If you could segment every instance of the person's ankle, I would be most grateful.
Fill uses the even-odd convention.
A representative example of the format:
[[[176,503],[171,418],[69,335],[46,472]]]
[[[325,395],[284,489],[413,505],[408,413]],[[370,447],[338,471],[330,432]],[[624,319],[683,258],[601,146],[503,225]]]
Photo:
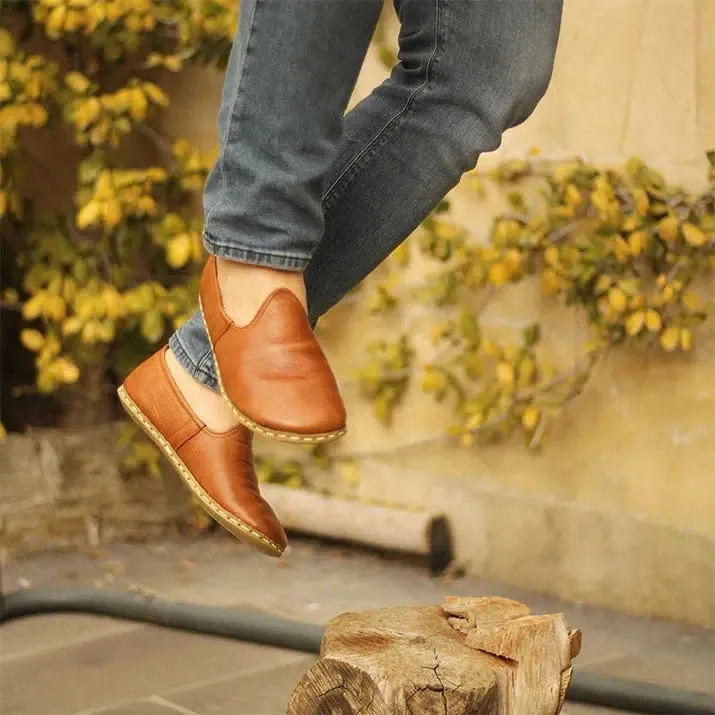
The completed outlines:
[[[165,352],[167,367],[180,392],[200,421],[210,430],[217,433],[227,432],[234,428],[240,423],[230,405],[221,394],[213,391],[198,381],[189,374],[178,361],[170,349]]]
[[[217,263],[219,283],[223,308],[236,325],[243,326],[249,324],[267,298],[275,291],[281,288],[287,288],[295,295],[307,311],[306,291],[303,274],[299,272],[281,270],[248,264],[244,264],[218,258]]]

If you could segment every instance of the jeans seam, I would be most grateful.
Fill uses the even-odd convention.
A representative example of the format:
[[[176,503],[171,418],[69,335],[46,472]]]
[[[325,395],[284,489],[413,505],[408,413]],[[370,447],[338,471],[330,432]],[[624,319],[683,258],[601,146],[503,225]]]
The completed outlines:
[[[197,371],[210,375],[213,379],[213,373],[205,367],[212,359],[212,351],[210,346],[199,360],[196,367]]]
[[[204,367],[211,355],[210,348],[196,363],[184,345],[177,331],[172,337],[173,346],[170,346],[176,357],[195,378],[199,375],[204,377],[206,381],[212,384],[216,384],[216,379],[211,372]]]
[[[422,84],[413,90],[402,107],[376,134],[368,144],[351,162],[335,180],[325,193],[322,200],[324,210],[330,208],[345,191],[353,180],[366,168],[367,164],[359,165],[365,159],[373,159],[381,147],[398,127],[407,114],[414,106],[416,98],[427,90],[432,83],[434,67],[437,61],[437,55],[441,45],[442,36],[443,0],[434,0],[435,22],[435,41],[425,71],[425,78]]]
[[[258,5],[261,0],[254,0],[254,3],[249,21],[249,26],[248,35],[241,73],[236,91],[236,95],[232,104],[225,135],[221,144],[218,161],[222,190],[221,195],[214,205],[207,212],[204,221],[204,226],[208,227],[210,222],[210,218],[219,207],[223,205],[228,187],[227,174],[225,167],[225,153],[229,140],[237,107],[243,86],[248,64],[248,60],[254,45],[254,32],[256,25],[256,13]]]

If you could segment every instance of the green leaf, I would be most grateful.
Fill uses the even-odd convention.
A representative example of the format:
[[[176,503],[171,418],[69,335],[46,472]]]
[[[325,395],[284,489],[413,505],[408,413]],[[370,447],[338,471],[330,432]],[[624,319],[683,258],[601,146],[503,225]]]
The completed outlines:
[[[481,340],[481,330],[477,318],[469,308],[465,307],[460,311],[458,322],[458,327],[460,335],[471,345],[478,347]]]
[[[520,211],[524,211],[528,208],[524,197],[522,193],[517,191],[512,191],[507,194],[507,200],[510,206],[512,206],[515,210]]]
[[[390,416],[390,405],[388,399],[383,395],[379,395],[374,402],[374,412],[377,419],[384,424],[389,422]]]
[[[442,199],[438,204],[433,211],[434,214],[439,214],[447,212],[450,208],[450,202],[446,199]]]
[[[541,327],[539,323],[533,323],[523,329],[523,340],[525,345],[530,348],[538,344],[541,338]]]

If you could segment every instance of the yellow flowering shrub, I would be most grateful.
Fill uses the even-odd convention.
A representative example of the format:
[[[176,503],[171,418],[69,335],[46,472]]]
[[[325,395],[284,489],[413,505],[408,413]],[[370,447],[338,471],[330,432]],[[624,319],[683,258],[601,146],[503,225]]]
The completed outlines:
[[[482,194],[488,181],[507,193],[509,212],[496,217],[486,242],[478,240],[449,219],[448,205],[443,204],[391,258],[392,271],[370,298],[373,312],[398,311],[409,301],[421,301],[453,316],[446,320],[435,320],[432,338],[437,358],[427,365],[415,364],[412,333],[373,345],[360,375],[364,396],[374,401],[376,417],[387,421],[413,377],[419,374],[421,387],[438,400],[453,398],[456,418],[449,431],[469,447],[478,435],[494,439],[520,431],[532,449],[539,446],[549,419],[559,414],[565,404],[581,392],[599,361],[612,349],[637,347],[668,353],[693,350],[697,327],[714,312],[711,277],[715,262],[715,152],[710,154],[710,188],[696,195],[668,184],[663,176],[634,157],[622,170],[600,168],[578,160],[556,163],[532,158],[505,162],[483,178],[475,171],[467,180]],[[538,279],[544,294],[578,311],[592,334],[576,366],[560,367],[549,362],[548,341],[540,322],[527,326],[517,344],[503,344],[482,329],[475,306],[514,283]],[[399,276],[416,251],[439,266],[422,285],[401,292]],[[520,186],[527,182],[540,188],[541,199],[528,201]]]
[[[4,292],[3,307],[20,309],[27,326],[19,333],[22,344],[35,355],[38,391],[46,394],[81,381],[85,368],[101,363],[120,377],[178,326],[194,309],[197,272],[202,261],[201,224],[194,197],[203,185],[209,162],[184,139],[163,136],[158,122],[171,101],[161,85],[170,72],[179,72],[190,63],[225,65],[235,30],[237,5],[234,0],[39,0],[31,3],[3,3],[1,7],[0,54],[0,210],[4,237],[17,238],[22,281]],[[35,136],[73,146],[74,166],[60,166],[68,207],[59,209],[33,197],[30,152]],[[151,145],[139,164],[131,147],[142,141]],[[50,175],[56,168],[48,155],[39,170]]]

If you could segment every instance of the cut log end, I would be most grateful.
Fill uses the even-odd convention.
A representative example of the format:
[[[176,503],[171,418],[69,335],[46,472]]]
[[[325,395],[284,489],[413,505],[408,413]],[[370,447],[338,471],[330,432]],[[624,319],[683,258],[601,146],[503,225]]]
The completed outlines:
[[[561,710],[571,675],[571,659],[580,651],[580,631],[569,629],[560,614],[532,615],[528,607],[517,602],[498,598],[448,598],[441,607],[392,608],[340,615],[328,624],[323,640],[320,659],[299,682],[289,702],[288,715],[414,715],[418,713],[448,713],[452,715],[555,715]]]

